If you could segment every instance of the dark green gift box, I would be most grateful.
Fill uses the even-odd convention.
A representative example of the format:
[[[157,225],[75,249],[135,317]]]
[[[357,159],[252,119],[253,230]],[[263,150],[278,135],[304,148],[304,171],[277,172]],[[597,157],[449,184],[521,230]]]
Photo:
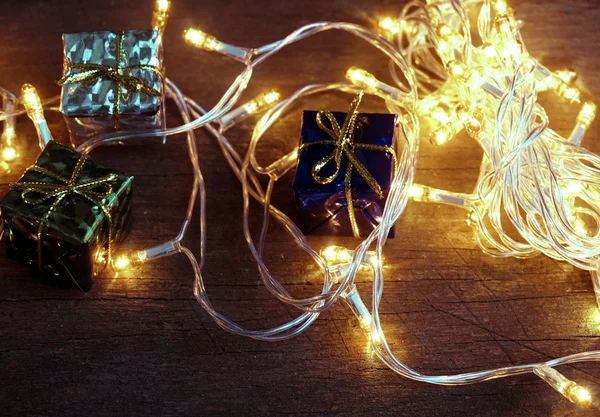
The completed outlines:
[[[100,202],[109,210],[112,223],[112,229],[109,235],[109,222],[102,207],[74,192],[67,194],[54,210],[50,209],[57,197],[49,198],[36,204],[27,201],[22,190],[13,189],[0,201],[8,256],[17,261],[30,264],[55,282],[74,285],[85,291],[91,288],[94,276],[105,266],[106,254],[101,255],[111,235],[113,250],[127,235],[130,221],[132,204],[132,187],[133,177],[125,175],[105,167],[88,157],[74,183],[78,184],[112,175],[113,179],[106,183],[110,185],[111,192]],[[41,154],[35,165],[64,178],[70,179],[81,157],[80,153],[51,141]],[[29,168],[17,184],[36,182],[56,184],[62,184],[50,176]],[[38,229],[41,221],[50,210],[50,214],[44,225],[42,234],[41,269],[38,264]],[[103,186],[99,186],[91,192],[97,192]],[[37,195],[30,191],[28,195]]]

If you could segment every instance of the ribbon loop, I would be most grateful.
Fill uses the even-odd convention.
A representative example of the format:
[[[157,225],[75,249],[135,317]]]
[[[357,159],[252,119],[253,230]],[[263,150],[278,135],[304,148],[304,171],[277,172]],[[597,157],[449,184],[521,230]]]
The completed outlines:
[[[54,180],[56,182],[19,182],[10,184],[10,189],[22,191],[21,197],[26,204],[39,205],[54,198],[54,201],[48,210],[40,220],[37,232],[37,242],[38,268],[42,271],[42,243],[43,231],[51,215],[65,197],[75,194],[84,198],[96,205],[103,211],[108,228],[108,237],[105,247],[107,254],[107,262],[110,262],[112,249],[112,217],[109,206],[103,201],[113,195],[113,189],[110,183],[118,179],[118,175],[114,173],[109,174],[99,178],[80,181],[79,177],[88,156],[82,155],[78,161],[70,178],[64,177],[45,168],[35,165],[28,167],[25,173],[32,171],[38,172]]]
[[[115,130],[119,125],[119,121],[121,101],[123,97],[122,89],[126,91],[125,96],[126,100],[130,93],[140,92],[149,96],[156,97],[162,97],[161,91],[145,84],[141,78],[129,74],[135,70],[144,70],[151,71],[158,75],[162,82],[164,82],[164,76],[161,70],[156,66],[145,64],[122,66],[121,62],[125,60],[125,54],[123,48],[123,40],[124,32],[116,32],[116,42],[115,67],[101,64],[85,63],[72,63],[68,64],[68,70],[76,69],[81,71],[65,76],[57,83],[61,86],[68,83],[82,83],[86,85],[90,85],[101,79],[109,80],[115,82],[112,114],[114,123]]]
[[[395,152],[392,147],[369,144],[354,143],[354,136],[355,126],[358,113],[358,109],[364,94],[361,90],[352,102],[343,125],[341,129],[332,112],[326,111],[319,111],[316,116],[316,121],[319,128],[328,134],[333,139],[301,144],[301,149],[311,146],[333,146],[334,150],[327,156],[318,161],[312,168],[312,178],[319,184],[323,185],[332,183],[339,176],[342,166],[342,157],[345,156],[347,160],[346,171],[344,179],[346,201],[353,235],[358,238],[360,234],[356,220],[355,209],[353,203],[351,182],[354,169],[363,178],[366,183],[380,198],[385,197],[382,188],[369,171],[355,156],[355,151],[360,149],[384,152],[390,155],[394,162],[394,173],[397,168],[397,161]],[[322,176],[321,172],[332,162],[336,163],[334,173],[328,176]],[[323,117],[329,121],[331,128],[325,125]]]

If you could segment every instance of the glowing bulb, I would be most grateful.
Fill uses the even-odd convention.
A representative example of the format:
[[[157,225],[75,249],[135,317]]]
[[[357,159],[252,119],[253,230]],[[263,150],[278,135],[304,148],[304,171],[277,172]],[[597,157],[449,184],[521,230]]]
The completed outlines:
[[[155,6],[153,14],[152,23],[154,30],[160,31],[164,31],[166,26],[169,14],[170,4],[170,0],[157,0]]]
[[[6,126],[4,130],[2,135],[2,139],[9,142],[13,140],[16,136],[16,133],[14,127],[10,126]]]
[[[394,19],[390,17],[386,17],[381,19],[380,18],[378,25],[381,30],[385,33],[392,34],[390,35],[395,35],[401,32],[402,26],[401,21]]]
[[[385,98],[399,101],[403,101],[406,97],[410,97],[410,95],[406,95],[396,88],[382,82],[365,70],[355,67],[350,67],[346,73],[346,79],[356,86],[365,90],[373,94],[378,94]]]
[[[321,249],[321,255],[326,261],[328,265],[342,264],[346,264],[351,262],[355,251],[336,245],[332,245]],[[363,265],[378,268],[379,263],[376,252],[372,251],[367,251],[363,259]]]
[[[578,75],[576,71],[571,69],[568,69],[564,70],[559,70],[555,72],[554,73],[555,76],[566,84],[570,85],[576,81],[578,77]]]
[[[22,88],[22,101],[27,111],[28,116],[34,121],[39,121],[40,117],[43,119],[43,109],[41,101],[37,93],[37,90],[30,84],[24,84]]]
[[[455,121],[452,121],[442,125],[432,132],[430,136],[430,143],[437,146],[443,145],[457,135],[460,130],[463,126],[459,119]]]
[[[511,10],[510,9],[505,0],[497,0],[494,5],[497,14],[505,14],[509,12]]]
[[[368,90],[372,90],[376,86],[378,81],[373,75],[366,71],[355,67],[351,67],[346,73],[346,77],[348,81],[357,86]]]
[[[580,182],[576,181],[572,181],[566,184],[566,191],[568,195],[572,196],[576,196],[580,194],[585,188],[584,184]]]
[[[418,184],[412,184],[409,189],[408,193],[410,198],[411,198],[417,201],[421,201],[425,193],[425,191],[424,187]]]
[[[250,115],[255,114],[272,106],[280,100],[281,96],[276,90],[269,91],[271,92],[261,94],[243,105],[225,114],[220,120],[221,128],[221,132],[223,132],[235,124],[245,119]]]
[[[446,111],[439,107],[436,107],[431,113],[431,117],[436,120],[439,124],[445,124],[449,122],[450,121],[450,117],[448,115]]]
[[[325,248],[321,251],[321,254],[329,264],[343,263],[347,263],[351,261],[353,255],[353,251],[346,248],[339,246],[333,245]]]
[[[447,69],[450,75],[454,77],[463,82],[468,82],[471,78],[473,74],[467,67],[466,65],[456,60],[452,60],[447,65]]]
[[[592,397],[589,391],[585,388],[580,386],[573,382],[573,383],[566,387],[564,394],[567,399],[574,403],[583,408],[590,408],[593,404]]]
[[[123,270],[130,266],[131,265],[131,261],[128,256],[124,255],[122,255],[115,259],[113,263],[113,267],[117,270]]]
[[[557,391],[570,401],[583,408],[589,408],[593,406],[592,396],[587,389],[568,379],[554,368],[544,365],[534,369],[534,373],[541,378]]]
[[[189,28],[184,33],[184,39],[187,43],[199,48],[204,49],[210,51],[214,51],[219,49],[220,43],[217,39],[212,36],[205,33],[197,29]]]
[[[567,84],[563,82],[560,82],[556,89],[557,94],[561,97],[571,102],[580,102],[580,98],[581,94],[579,90],[575,87],[572,87]]]
[[[478,138],[480,131],[481,133],[483,122],[483,115],[479,109],[474,110],[470,112],[464,105],[460,105],[456,108],[455,112],[457,116],[463,124],[469,135],[474,138]]]
[[[249,114],[253,114],[259,111],[269,107],[279,101],[281,96],[275,89],[271,91],[260,95],[249,102],[245,106]]]
[[[50,131],[48,127],[44,116],[42,104],[35,88],[29,84],[24,84],[22,87],[22,95],[21,100],[27,112],[28,116],[33,122],[36,128],[38,135],[40,148],[44,149],[47,144],[53,139]]]
[[[488,60],[495,60],[497,57],[497,52],[493,44],[489,43],[487,43],[483,45],[481,50]]]
[[[590,127],[596,116],[597,106],[593,103],[585,102],[577,118],[577,123],[582,126],[586,128],[586,129]]]
[[[17,153],[15,149],[11,147],[7,147],[3,149],[2,154],[2,158],[7,162],[8,162],[12,161],[18,157]]]

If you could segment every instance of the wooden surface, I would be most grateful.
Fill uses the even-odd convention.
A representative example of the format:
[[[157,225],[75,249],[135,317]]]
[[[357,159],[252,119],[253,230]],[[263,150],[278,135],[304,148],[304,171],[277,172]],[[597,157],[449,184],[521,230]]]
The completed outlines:
[[[307,331],[295,339],[279,343],[258,342],[228,334],[216,326],[192,297],[192,270],[182,255],[138,267],[119,276],[103,276],[88,294],[50,287],[33,278],[30,269],[1,256],[0,266],[0,415],[106,416],[163,415],[293,415],[494,416],[593,416],[598,412],[577,409],[533,375],[462,387],[438,387],[406,380],[390,371],[374,356],[350,312],[342,305],[333,306]],[[397,238],[386,245],[386,278],[382,321],[397,357],[427,374],[446,374],[533,362],[600,347],[600,320],[587,273],[541,256],[532,260],[496,259],[485,256],[476,246],[462,210],[410,202],[398,225]],[[374,0],[233,0],[211,1],[175,0],[166,38],[166,63],[169,77],[204,107],[212,106],[243,67],[227,58],[189,48],[181,40],[181,31],[192,24],[234,45],[257,46],[279,39],[303,24],[323,20],[338,20],[370,25],[378,15],[400,13],[403,2]],[[16,92],[25,81],[34,84],[45,98],[60,93],[55,81],[61,76],[61,32],[149,27],[153,3],[149,0],[128,1],[5,0],[0,2],[0,84]],[[205,271],[208,292],[218,309],[250,328],[263,328],[288,320],[298,312],[275,301],[262,286],[242,236],[240,188],[211,138],[199,132],[200,161],[208,186],[208,245]],[[193,178],[182,137],[170,139],[168,146],[101,149],[96,158],[136,176],[135,222],[128,248],[143,248],[173,238],[179,230]],[[514,1],[529,50],[550,68],[576,67],[592,94],[600,96],[598,30],[600,8],[595,0],[538,2]],[[308,82],[339,82],[348,66],[358,64],[386,79],[387,60],[348,34],[330,33],[296,44],[257,71],[245,98],[274,87],[288,94]],[[422,183],[458,191],[471,191],[476,178],[481,154],[472,141],[461,137],[439,150],[423,141],[417,178]],[[274,227],[268,242],[269,266],[296,296],[317,294],[320,278],[280,228]],[[305,101],[271,131],[259,152],[259,160],[266,163],[290,150],[298,137],[301,108],[346,110],[349,97],[334,95]],[[11,175],[0,175],[0,196],[37,155],[37,141],[28,118],[18,120],[20,158]],[[600,393],[600,367],[594,363],[560,368],[566,375]],[[567,135],[579,109],[546,102],[553,128]],[[277,185],[273,203],[295,218],[290,175]],[[231,131],[232,142],[244,151],[252,125],[251,121]],[[66,130],[60,114],[47,114],[54,135],[66,143]],[[309,238],[317,248],[330,243],[357,244],[353,239]],[[198,224],[196,220],[185,243],[198,253]],[[600,152],[595,125],[584,144]],[[369,299],[369,277],[361,275],[359,289]],[[382,102],[368,101],[364,110],[383,110]],[[169,124],[179,124],[176,113],[170,110]]]

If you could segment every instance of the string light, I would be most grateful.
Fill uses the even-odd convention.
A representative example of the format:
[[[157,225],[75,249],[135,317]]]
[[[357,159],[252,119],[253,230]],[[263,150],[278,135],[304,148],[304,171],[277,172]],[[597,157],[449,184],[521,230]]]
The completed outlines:
[[[156,0],[155,7],[153,14],[152,21],[152,27],[156,30],[162,33],[165,29],[167,24],[170,9],[171,5],[170,0]]]
[[[235,124],[236,124],[250,116],[258,113],[274,105],[280,100],[281,96],[279,92],[275,90],[271,90],[270,92],[264,93],[256,97],[245,104],[229,112],[220,119],[221,128],[221,132],[223,132]]]
[[[527,257],[542,252],[593,271],[595,289],[600,293],[600,281],[596,267],[600,252],[596,228],[584,235],[576,230],[582,214],[591,214],[591,220],[599,219],[593,203],[600,195],[595,170],[582,162],[584,152],[547,128],[547,116],[536,100],[536,63],[527,54],[516,25],[512,23],[512,11],[504,0],[493,2],[496,15],[506,15],[506,24],[493,25],[489,8],[480,9],[480,35],[488,44],[478,49],[471,44],[469,23],[455,17],[466,16],[481,2],[441,1],[430,5],[413,2],[402,14],[403,18],[387,28],[398,27],[396,48],[361,26],[344,23],[315,23],[299,29],[280,41],[252,50],[225,44],[198,30],[190,29],[183,35],[187,42],[203,49],[217,51],[243,62],[247,66],[215,106],[207,112],[167,78],[165,90],[180,110],[183,125],[163,131],[138,133],[120,132],[93,138],[77,149],[85,154],[104,144],[157,136],[167,136],[185,133],[195,181],[182,227],[177,237],[156,247],[115,256],[113,266],[117,270],[175,254],[183,254],[188,258],[194,273],[194,294],[199,303],[220,327],[232,333],[260,340],[277,341],[291,338],[305,330],[326,310],[341,299],[353,311],[361,327],[368,330],[374,353],[399,375],[415,380],[438,385],[464,385],[505,377],[534,373],[539,375],[568,399],[582,406],[592,404],[590,391],[559,375],[554,368],[564,364],[600,360],[600,351],[586,352],[539,363],[451,375],[425,375],[411,368],[393,355],[381,327],[379,311],[383,292],[384,272],[381,252],[391,229],[401,215],[408,199],[456,205],[468,209],[482,249],[493,255]],[[355,94],[359,88],[383,98],[390,112],[402,115],[403,122],[397,133],[405,149],[398,155],[399,163],[380,225],[354,249],[330,245],[318,253],[290,219],[270,202],[274,185],[291,167],[297,156],[297,147],[263,169],[255,159],[256,150],[264,134],[297,101],[312,95],[334,91]],[[226,160],[242,185],[244,235],[265,287],[279,300],[298,309],[299,315],[288,322],[270,329],[247,330],[216,310],[208,297],[202,273],[206,243],[206,192],[198,161],[194,130],[202,126],[218,143]],[[249,106],[235,107],[257,66],[290,44],[329,29],[343,30],[364,39],[392,60],[391,75],[397,86],[382,83],[366,71],[352,67],[346,75],[350,83],[305,86],[284,100],[260,100]],[[413,183],[420,133],[417,112],[435,123],[455,123],[457,128],[464,127],[485,151],[481,174],[474,194],[458,194]],[[291,296],[262,260],[270,217],[275,219],[323,273],[323,285],[315,296],[299,299]],[[224,135],[224,124],[241,108],[245,116],[266,110],[254,128],[245,156],[241,156]],[[200,253],[198,257],[180,244],[186,233],[198,200],[200,207]],[[44,122],[41,103],[32,86],[23,90],[23,102],[42,139]],[[364,303],[355,284],[356,273],[363,264],[369,264],[372,275],[372,293],[370,310]],[[250,198],[254,198],[264,209],[260,238],[254,240],[249,220]],[[507,211],[526,243],[511,241],[500,223],[495,223],[503,209]],[[576,103],[578,91],[562,80],[552,88],[564,98]],[[534,149],[551,158],[552,166],[532,165],[528,149]],[[528,207],[499,203],[503,194],[526,200]],[[534,178],[544,185],[543,190],[519,185],[513,178],[524,181]],[[520,209],[535,219],[541,218],[548,228],[527,224]],[[587,213],[573,204],[577,198],[592,207]],[[587,152],[585,162],[600,166],[599,162]],[[266,175],[269,183],[264,188],[257,175]],[[591,111],[589,106],[581,121],[588,122]],[[543,169],[544,176],[537,176],[532,168]],[[543,234],[548,230],[557,231],[551,237]],[[556,184],[546,182],[549,177],[558,179]],[[98,261],[105,259],[105,254],[97,254]],[[542,206],[551,208],[548,212],[540,211]],[[490,230],[501,236],[495,240]],[[499,30],[507,34],[497,37]],[[452,115],[446,109],[456,109]]]
[[[540,366],[534,370],[534,373],[544,380],[553,388],[570,401],[583,408],[591,408],[593,404],[591,393],[585,388],[570,380],[553,368],[546,366]]]
[[[30,84],[24,84],[22,87],[22,101],[29,117],[33,122],[38,134],[39,140],[39,144],[42,149],[53,139],[45,118],[41,101],[36,89]]]
[[[356,86],[369,92],[370,93],[378,95],[398,101],[402,101],[405,100],[404,95],[400,90],[380,81],[370,73],[362,69],[355,67],[350,67],[346,73],[346,79]]]
[[[185,30],[183,35],[184,39],[188,44],[207,51],[215,51],[239,61],[246,63],[252,56],[251,51],[243,48],[239,48],[225,43],[218,40],[214,37],[198,29],[190,28]]]

